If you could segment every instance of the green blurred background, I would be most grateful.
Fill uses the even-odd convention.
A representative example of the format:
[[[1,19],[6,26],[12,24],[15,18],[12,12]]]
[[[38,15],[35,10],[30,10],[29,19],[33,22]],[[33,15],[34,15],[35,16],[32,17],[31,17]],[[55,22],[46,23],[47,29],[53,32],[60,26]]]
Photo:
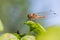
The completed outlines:
[[[4,27],[4,30],[3,33],[5,33],[5,32],[13,32],[13,33],[16,32],[18,29],[21,33],[25,33],[29,31],[29,27],[27,27],[24,25],[24,23],[27,20],[27,17],[26,16],[28,12],[28,9],[30,5],[29,0],[0,0],[0,19],[2,22]],[[25,31],[25,32],[22,31]],[[25,30],[24,30],[25,29]]]

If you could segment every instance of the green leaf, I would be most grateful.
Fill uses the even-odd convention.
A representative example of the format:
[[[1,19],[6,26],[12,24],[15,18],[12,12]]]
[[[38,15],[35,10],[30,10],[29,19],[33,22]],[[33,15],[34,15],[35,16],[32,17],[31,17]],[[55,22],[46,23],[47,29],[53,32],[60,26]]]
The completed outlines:
[[[38,23],[31,21],[26,21],[24,24],[28,25],[30,27],[30,31],[34,31],[40,33],[38,32],[42,33],[40,32],[46,32],[46,30],[42,27],[40,23]]]
[[[0,31],[3,31],[4,30],[3,26],[4,28],[2,21],[0,19]]]
[[[54,25],[53,27],[53,25],[51,26],[46,27],[47,32],[46,33],[42,33],[42,34],[36,36],[37,40],[60,40],[60,26],[58,26]]]

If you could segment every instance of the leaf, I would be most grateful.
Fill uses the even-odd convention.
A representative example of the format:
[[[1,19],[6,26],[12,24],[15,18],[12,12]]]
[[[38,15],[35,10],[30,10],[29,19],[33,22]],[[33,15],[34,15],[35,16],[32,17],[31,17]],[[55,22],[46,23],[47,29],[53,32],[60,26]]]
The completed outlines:
[[[3,26],[4,28],[2,21],[0,19],[0,31],[3,31],[4,30]]]
[[[24,23],[30,27],[30,31],[39,32],[37,33],[46,32],[46,31],[43,27],[42,25],[41,27],[41,24],[31,21],[27,21]]]

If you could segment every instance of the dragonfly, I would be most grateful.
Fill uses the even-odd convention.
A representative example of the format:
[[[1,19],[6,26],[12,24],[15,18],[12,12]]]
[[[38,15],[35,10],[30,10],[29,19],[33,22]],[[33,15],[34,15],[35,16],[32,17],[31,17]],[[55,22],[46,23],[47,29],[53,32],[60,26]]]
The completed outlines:
[[[45,18],[45,16],[39,16],[34,13],[31,13],[27,15],[28,19],[30,20],[34,20],[40,18]]]

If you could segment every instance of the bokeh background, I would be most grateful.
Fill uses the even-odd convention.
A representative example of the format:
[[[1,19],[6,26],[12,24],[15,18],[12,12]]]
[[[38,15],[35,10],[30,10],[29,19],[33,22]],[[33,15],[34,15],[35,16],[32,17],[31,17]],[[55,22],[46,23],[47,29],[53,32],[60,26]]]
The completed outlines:
[[[26,34],[29,30],[29,26],[28,28],[25,24],[24,26],[24,22],[27,20],[27,14],[30,13],[36,13],[37,15],[41,15],[42,16],[43,15],[47,17],[43,19],[37,19],[36,21],[40,23],[43,27],[45,27],[53,25],[60,25],[60,0],[0,0],[0,20],[2,21],[3,25],[3,29],[4,29],[2,33],[9,32],[13,32],[13,33],[17,31],[17,30],[21,31],[19,32],[23,34],[24,32]],[[1,32],[0,31],[0,33],[1,33]]]

